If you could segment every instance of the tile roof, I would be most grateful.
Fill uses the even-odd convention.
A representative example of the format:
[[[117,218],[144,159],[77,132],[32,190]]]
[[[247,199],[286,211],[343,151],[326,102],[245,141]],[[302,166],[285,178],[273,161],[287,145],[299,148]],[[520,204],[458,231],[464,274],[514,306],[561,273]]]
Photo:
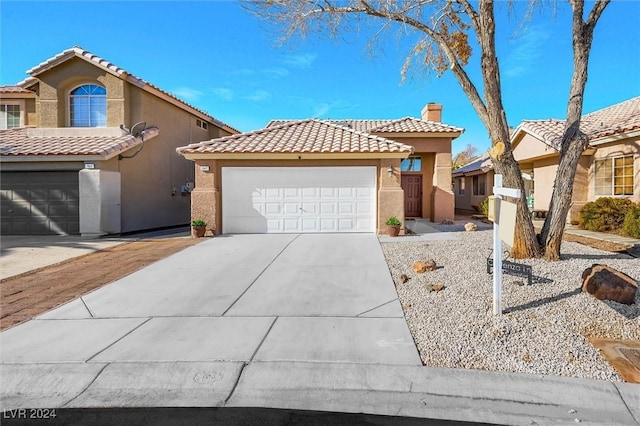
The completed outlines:
[[[452,176],[454,177],[477,171],[481,170],[484,171],[489,170],[493,168],[493,164],[491,159],[488,153],[485,154],[461,167],[452,171]]]
[[[112,63],[78,46],[74,46],[61,52],[32,68],[27,71],[30,77],[16,84],[22,87],[27,87],[38,81],[34,77],[41,73],[58,65],[74,57],[79,57],[104,69],[121,78],[128,80],[133,84],[144,89],[151,89],[167,96],[176,101],[183,106],[196,111],[205,116],[211,122],[222,128],[226,128],[233,133],[239,133],[238,130],[213,117],[206,112],[187,103],[176,96],[132,74]]]
[[[0,86],[0,94],[5,93],[19,93],[30,94],[34,94],[34,92],[32,91],[19,86],[13,85],[6,85],[4,86]]]
[[[70,128],[59,129],[35,128],[17,128],[6,130],[0,130],[0,158],[6,161],[9,157],[26,156],[96,156],[110,158],[142,143],[142,139],[129,135],[122,135],[121,129],[105,128],[90,129]],[[150,128],[145,131],[144,137],[145,141],[154,137],[159,133],[158,128]]]
[[[177,152],[183,154],[210,153],[412,153],[413,147],[378,136],[369,134],[329,122],[315,119],[290,121],[248,133],[239,134],[197,143],[178,148]]]
[[[581,121],[581,130],[591,138],[591,144],[604,137],[635,130],[640,130],[640,97],[636,97],[617,104],[582,116]],[[565,120],[548,119],[546,120],[525,120],[520,124],[519,128],[535,136],[555,149],[559,149],[564,129]]]
[[[402,132],[415,133],[431,132],[442,133],[462,133],[465,129],[437,122],[429,121],[425,121],[411,117],[404,117],[399,119],[317,119],[319,120],[347,127],[361,132],[372,133],[398,133]],[[267,124],[267,128],[272,126],[281,125],[295,120],[272,120]]]

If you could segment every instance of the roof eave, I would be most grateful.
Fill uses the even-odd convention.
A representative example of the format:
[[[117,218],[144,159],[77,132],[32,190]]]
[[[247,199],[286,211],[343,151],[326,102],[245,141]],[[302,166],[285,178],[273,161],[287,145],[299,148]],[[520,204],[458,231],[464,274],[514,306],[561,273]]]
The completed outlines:
[[[216,160],[220,159],[235,160],[316,160],[320,159],[325,160],[329,159],[333,160],[344,159],[369,159],[392,158],[406,159],[412,152],[382,152],[360,153],[342,153],[338,152],[332,153],[255,153],[183,153],[179,151],[177,152],[189,160]]]
[[[377,135],[388,139],[392,139],[397,137],[410,138],[426,138],[451,138],[452,140],[462,135],[463,131],[439,132],[393,132],[375,131],[371,131],[370,134]]]
[[[612,142],[617,142],[622,140],[629,139],[635,137],[640,136],[640,129],[635,129],[625,132],[621,132],[610,135],[605,136],[601,138],[596,138],[589,142],[589,146],[596,146]]]

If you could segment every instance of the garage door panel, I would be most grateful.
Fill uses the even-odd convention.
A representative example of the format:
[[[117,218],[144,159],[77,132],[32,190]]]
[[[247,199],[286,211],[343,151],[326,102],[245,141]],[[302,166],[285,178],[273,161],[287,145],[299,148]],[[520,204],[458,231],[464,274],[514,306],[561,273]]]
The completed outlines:
[[[223,232],[228,233],[296,232],[375,232],[375,215],[376,167],[295,167],[285,168],[279,167],[269,168],[263,167],[249,168],[223,167],[222,172],[222,198]],[[263,221],[247,221],[255,215],[262,216]]]
[[[78,175],[76,171],[46,171],[44,172],[2,172],[0,187],[2,198],[1,221],[3,234],[30,234],[39,235],[62,234],[79,234],[79,196]]]

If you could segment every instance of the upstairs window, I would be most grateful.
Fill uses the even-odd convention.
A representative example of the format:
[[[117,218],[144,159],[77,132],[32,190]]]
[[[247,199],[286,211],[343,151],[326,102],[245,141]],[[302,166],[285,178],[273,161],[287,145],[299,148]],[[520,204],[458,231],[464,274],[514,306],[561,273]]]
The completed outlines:
[[[106,88],[93,84],[89,84],[78,87],[70,93],[70,123],[71,127],[106,127]]]
[[[20,119],[20,105],[2,104],[0,107],[0,129],[2,130],[16,128],[21,126]]]
[[[196,123],[197,127],[202,128],[200,129],[207,130],[208,128],[208,123],[199,119],[196,119]]]
[[[634,179],[634,166],[633,155],[611,158],[595,161],[595,196],[628,196],[633,195]]]

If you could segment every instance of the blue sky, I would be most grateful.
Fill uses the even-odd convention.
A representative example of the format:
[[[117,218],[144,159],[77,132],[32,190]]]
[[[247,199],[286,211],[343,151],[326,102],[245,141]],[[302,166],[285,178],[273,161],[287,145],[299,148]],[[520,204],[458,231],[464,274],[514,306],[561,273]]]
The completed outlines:
[[[398,40],[392,35],[372,56],[367,49],[371,29],[345,35],[337,41],[314,36],[278,47],[273,29],[231,1],[108,1],[48,1],[40,2],[0,0],[0,84],[14,84],[27,77],[25,71],[65,49],[78,45],[177,96],[242,131],[254,130],[277,118],[395,118],[417,116],[427,102],[443,103],[443,122],[467,129],[453,144],[454,153],[472,143],[482,152],[489,147],[488,134],[450,72],[439,78],[415,72],[402,84],[400,70],[411,45],[410,40]],[[521,30],[518,19],[507,17],[506,3],[498,4],[498,54],[502,69],[503,94],[508,122],[515,127],[522,119],[564,118],[572,64],[569,6],[561,0],[555,12],[548,6]],[[596,29],[584,106],[585,113],[640,95],[640,0],[614,0],[605,12]],[[477,54],[468,66],[473,79],[478,77]]]

